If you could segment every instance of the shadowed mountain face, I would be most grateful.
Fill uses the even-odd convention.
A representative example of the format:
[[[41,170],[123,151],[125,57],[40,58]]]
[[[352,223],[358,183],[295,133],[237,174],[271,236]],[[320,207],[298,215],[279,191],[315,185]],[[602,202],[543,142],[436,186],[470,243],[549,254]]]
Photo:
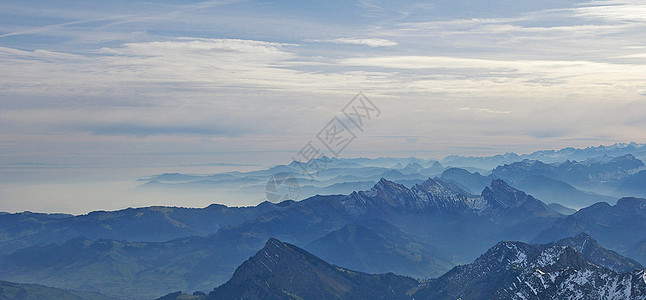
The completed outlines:
[[[643,270],[632,270],[621,274],[593,263],[575,249],[586,249],[588,243],[597,244],[590,237],[582,235],[558,243],[569,243],[575,247],[556,245],[530,245],[519,242],[500,242],[470,264],[456,267],[437,279],[422,281],[391,274],[374,275],[353,271],[332,265],[295,246],[271,238],[263,248],[239,267],[230,280],[209,294],[207,299],[458,299],[617,299],[639,299],[646,296],[646,278]],[[593,253],[607,253],[605,249],[596,249]]]
[[[539,201],[530,196],[511,187],[501,180],[493,180],[490,186],[486,187],[482,192],[482,196],[493,210],[500,210],[518,207],[522,205],[540,205]]]
[[[420,278],[427,278],[436,277],[448,271],[453,265],[450,261],[450,257],[415,237],[405,233],[385,221],[377,219],[370,220],[347,225],[307,245],[304,249],[331,263],[355,270],[370,273],[384,273],[388,272]]]
[[[246,207],[240,208],[214,204],[201,209],[168,207],[159,207],[131,208],[112,212],[100,211],[92,212],[86,215],[74,216],[70,215],[22,213],[0,215],[0,254],[7,254],[19,249],[39,244],[63,241],[79,236],[94,240],[99,239],[111,239],[137,241],[167,241],[172,239],[196,235],[206,235],[216,232],[219,228],[238,224],[278,208],[277,206],[268,202],[264,202],[254,207]]]
[[[227,268],[228,262],[219,258],[228,251],[209,244],[208,239],[195,237],[161,243],[123,242],[108,240],[91,241],[83,238],[77,238],[64,242],[30,247],[0,258],[0,274],[3,279],[20,282],[33,282],[61,288],[100,292],[120,298],[135,299],[151,299],[159,295],[158,290],[162,289],[166,291],[181,289],[209,289],[212,282],[223,281],[227,278],[218,278],[217,274],[222,272],[222,268]]]
[[[574,214],[577,210],[569,208],[559,204],[555,203],[550,203],[549,205],[548,203],[548,208],[553,211],[559,213],[563,215],[570,215]]]
[[[108,297],[100,294],[94,293],[65,290],[33,284],[22,284],[4,281],[0,281],[0,299],[5,300],[116,300],[116,298]]]
[[[631,195],[633,196],[646,197],[646,169],[630,176],[617,188],[617,192],[625,196]]]
[[[613,251],[604,248],[595,240],[590,236],[584,233],[582,233],[574,237],[567,238],[557,241],[555,245],[571,247],[582,255],[588,261],[599,266],[608,268],[618,273],[624,273],[643,268],[643,266],[634,260],[620,255]]]
[[[484,176],[477,172],[472,173],[464,169],[458,168],[449,168],[442,173],[440,177],[443,180],[449,182],[454,182],[460,186],[464,187],[469,191],[481,191],[490,183],[492,179],[495,179],[494,176]]]
[[[407,277],[390,274],[373,275],[349,270],[332,265],[297,247],[280,241],[276,239],[270,239],[263,248],[239,267],[229,281],[212,292],[206,299],[411,299],[406,294],[410,289],[418,284],[416,280]]]
[[[584,192],[563,181],[540,175],[533,175],[511,183],[515,187],[528,193],[546,202],[557,203],[568,207],[572,207],[578,209],[599,202],[606,202],[610,203],[614,202],[617,198],[601,195],[591,192]]]
[[[623,255],[634,258],[642,264],[646,263],[646,253],[640,245],[646,240],[646,231],[641,229],[646,228],[646,199],[632,198],[621,198],[614,207],[606,203],[599,203],[580,210],[574,214],[556,222],[553,226],[537,235],[533,242],[542,243],[553,241],[569,236],[584,232],[594,237],[603,245]]]

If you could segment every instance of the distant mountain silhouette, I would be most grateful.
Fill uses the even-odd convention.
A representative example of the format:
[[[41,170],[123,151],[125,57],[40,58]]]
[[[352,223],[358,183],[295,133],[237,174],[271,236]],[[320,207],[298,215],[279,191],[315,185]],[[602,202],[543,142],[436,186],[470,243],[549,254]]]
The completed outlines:
[[[581,208],[601,201],[608,202],[614,202],[616,199],[612,197],[600,195],[592,192],[584,192],[557,178],[560,178],[553,166],[541,163],[537,161],[532,163],[528,161],[499,167],[492,175],[485,176],[462,169],[458,168],[447,169],[440,177],[443,180],[456,183],[458,186],[466,188],[468,190],[481,190],[494,179],[498,178],[502,178],[516,188],[524,191],[547,203],[557,203],[569,207]]]
[[[579,148],[569,147],[558,150],[548,150],[538,151],[528,154],[524,154],[508,153],[491,156],[477,157],[473,157],[453,155],[445,158],[439,161],[444,165],[459,167],[474,167],[489,170],[500,165],[521,161],[525,159],[532,160],[539,160],[546,163],[557,163],[569,160],[581,161],[603,157],[615,157],[630,154],[634,155],[639,158],[646,158],[646,144],[639,144],[635,143],[623,144],[618,144],[613,145],[583,148]]]
[[[642,264],[646,264],[646,254],[642,245],[646,238],[646,230],[640,230],[646,227],[646,199],[632,198],[621,198],[614,207],[606,203],[598,203],[580,210],[574,214],[556,222],[552,227],[543,231],[534,238],[532,242],[543,243],[558,240],[562,238],[584,232],[594,237],[598,240],[600,244],[621,254],[635,259]]]
[[[421,241],[417,238],[401,231],[387,222],[379,219],[372,219],[348,225],[306,245],[305,249],[331,263],[351,269],[368,273],[383,273],[390,272],[420,278],[436,277],[448,271],[453,265],[450,261],[450,256]]]
[[[562,181],[579,188],[583,187],[598,186],[606,186],[613,189],[617,186],[634,171],[644,167],[644,163],[636,158],[631,154],[626,155],[605,160],[591,160],[580,162],[568,160],[562,163],[554,164],[546,164],[540,161],[534,160],[526,160],[496,167],[492,172],[493,176],[512,182],[523,180],[529,176],[541,176]]]
[[[617,193],[619,193],[625,196],[631,196],[646,197],[646,169],[635,174],[631,175],[622,182],[617,189]]]
[[[196,235],[207,235],[215,232],[220,228],[241,223],[278,208],[277,206],[268,202],[264,202],[254,207],[228,207],[223,205],[213,204],[204,208],[155,207],[131,208],[115,211],[97,211],[78,216],[54,214],[39,214],[27,212],[0,215],[0,254],[7,254],[19,249],[39,244],[63,241],[79,236],[94,240],[99,239],[111,239],[137,241],[167,241],[172,239]]]

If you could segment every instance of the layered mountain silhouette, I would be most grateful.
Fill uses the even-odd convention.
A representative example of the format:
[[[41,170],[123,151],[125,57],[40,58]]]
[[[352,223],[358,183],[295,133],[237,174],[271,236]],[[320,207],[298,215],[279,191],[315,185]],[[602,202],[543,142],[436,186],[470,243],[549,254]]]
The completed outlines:
[[[27,247],[0,257],[0,278],[20,282],[35,282],[58,287],[100,292],[121,297],[148,298],[158,295],[159,288],[170,290],[202,290],[214,284],[223,283],[245,259],[261,248],[268,238],[275,237],[304,247],[309,244],[323,251],[347,242],[354,246],[343,253],[328,251],[326,258],[341,263],[345,256],[364,259],[352,267],[371,272],[384,271],[396,265],[399,273],[419,277],[438,275],[449,268],[449,264],[466,262],[474,258],[496,242],[504,239],[528,240],[563,216],[552,211],[542,202],[496,179],[480,196],[471,195],[454,184],[435,179],[430,179],[409,189],[402,185],[382,179],[372,189],[347,195],[317,196],[298,202],[286,202],[279,205],[268,204],[265,212],[244,220],[248,213],[257,212],[260,208],[222,210],[238,217],[238,223],[225,227],[210,235],[180,238],[166,242],[133,242],[112,239],[78,238]],[[125,223],[132,226],[150,210],[138,210],[118,211],[115,215],[127,214],[135,221],[125,218]],[[110,212],[100,214],[90,228],[98,228],[113,220]],[[176,222],[179,218],[173,212],[194,212],[168,208],[168,216]],[[365,239],[356,239],[351,230],[366,230]],[[389,225],[375,223],[375,219],[388,220]],[[217,214],[210,224],[220,224]],[[161,208],[151,208],[157,217]],[[162,224],[175,223],[164,217]],[[384,257],[388,257],[391,261],[383,264]],[[161,226],[155,230],[164,231],[165,227]],[[39,235],[47,232],[40,228]]]
[[[589,261],[590,253],[606,253],[589,236],[581,235],[569,240],[549,245],[531,245],[519,242],[500,242],[470,264],[456,267],[437,279],[419,280],[393,274],[371,274],[354,271],[328,263],[300,248],[273,238],[268,240],[263,248],[237,268],[232,278],[209,294],[205,299],[564,299],[638,299],[646,296],[646,278],[643,269],[634,269],[619,273],[606,267],[603,256],[595,256],[598,264]],[[588,256],[578,252],[577,249],[588,249]],[[594,246],[585,246],[589,243]]]
[[[622,273],[640,264],[622,257],[618,254],[633,257],[643,264],[640,254],[646,247],[646,237],[632,231],[628,234],[626,228],[644,228],[642,199],[623,198],[614,206],[604,203],[596,204],[569,216],[558,213],[541,201],[499,179],[491,180],[478,196],[463,189],[458,184],[433,177],[409,187],[382,178],[370,189],[343,195],[315,196],[298,202],[288,201],[278,204],[264,203],[256,207],[232,208],[215,205],[200,209],[154,207],[110,212],[98,212],[80,216],[21,213],[0,215],[3,228],[2,244],[5,250],[19,248],[0,257],[0,279],[18,282],[32,282],[60,288],[98,292],[113,296],[134,299],[150,299],[160,295],[160,291],[187,290],[209,290],[230,278],[238,266],[264,245],[269,238],[276,238],[287,243],[308,249],[331,263],[349,268],[356,274],[395,272],[413,278],[431,278],[442,274],[456,264],[470,262],[501,240],[535,241],[545,244],[585,232],[599,239],[599,243],[617,252],[604,252],[585,237],[577,237],[588,245],[577,248],[581,241],[551,247],[573,247],[590,263]]]
[[[620,184],[622,180],[630,176],[633,171],[638,170],[644,167],[644,163],[631,154],[628,154],[614,158],[598,159],[593,159],[580,162],[567,160],[563,163],[547,164],[537,160],[525,160],[496,167],[491,174],[494,176],[512,182],[522,180],[529,176],[542,176],[563,181],[576,187],[604,186],[615,187]]]
[[[110,240],[91,241],[80,237],[68,241],[35,246],[20,250],[0,258],[0,275],[3,279],[18,282],[34,282],[59,288],[98,292],[119,298],[134,299],[150,299],[159,296],[158,290],[170,291],[179,289],[206,290],[210,289],[214,282],[221,282],[227,279],[230,268],[235,268],[238,263],[248,257],[247,255],[236,256],[231,244],[223,247],[211,244],[209,240],[200,237],[180,239],[168,242],[125,242]]]
[[[602,195],[592,192],[583,191],[563,181],[541,175],[530,175],[518,181],[512,182],[511,185],[532,195],[544,201],[558,204],[579,209],[598,202],[605,202],[612,203],[617,200],[614,197]]]
[[[331,263],[351,269],[368,273],[385,273],[390,272],[420,278],[436,277],[448,271],[453,265],[450,255],[440,251],[416,237],[405,233],[389,223],[380,219],[372,219],[348,225],[334,231],[319,239],[308,244],[304,249]]]
[[[621,183],[617,189],[617,192],[626,196],[631,195],[633,196],[646,197],[646,170],[643,170],[632,175],[627,178]]]
[[[156,207],[132,208],[116,211],[97,211],[84,215],[77,216],[56,214],[48,214],[25,212],[21,213],[0,215],[0,254],[7,254],[19,249],[39,244],[63,241],[80,236],[93,240],[100,239],[109,239],[139,241],[166,241],[177,238],[198,235],[207,235],[215,232],[220,228],[242,223],[279,207],[269,202],[264,202],[254,207],[231,207],[215,204],[200,209],[172,207]]]
[[[219,285],[208,297],[291,298],[477,299],[599,298],[604,299],[643,298],[643,268],[646,258],[646,200],[632,196],[645,196],[646,177],[642,161],[646,156],[646,145],[626,144],[582,149],[571,148],[520,155],[512,153],[488,157],[447,157],[441,161],[406,158],[351,159],[323,158],[313,161],[325,165],[312,181],[302,170],[300,161],[251,172],[232,172],[209,175],[163,174],[141,180],[146,188],[234,188],[241,193],[263,193],[268,176],[284,171],[301,181],[302,201],[265,202],[253,207],[230,207],[215,204],[204,208],[152,207],[97,212],[81,215],[30,213],[0,213],[0,280],[0,299],[43,299],[45,292],[63,299],[103,297],[95,292],[126,299],[150,299],[171,291],[208,291]],[[177,292],[166,295],[164,299],[206,299],[206,294],[187,295]]]
[[[207,175],[195,175],[168,173],[141,179],[143,188],[181,191],[185,196],[192,190],[202,192],[211,189],[216,192],[251,200],[264,196],[267,179],[277,173],[285,173],[299,181],[302,186],[296,200],[302,200],[318,194],[345,194],[355,191],[367,189],[382,177],[409,187],[419,184],[429,177],[439,176],[443,180],[455,183],[467,192],[477,194],[494,179],[503,179],[512,186],[526,192],[547,203],[556,203],[578,209],[600,201],[612,203],[621,196],[646,196],[639,187],[645,185],[644,177],[633,174],[645,168],[640,159],[646,159],[646,145],[634,144],[617,144],[610,146],[593,147],[584,149],[567,148],[556,151],[551,150],[522,155],[511,153],[488,157],[465,157],[453,156],[445,158],[442,162],[413,158],[379,158],[375,159],[359,158],[346,159],[324,157],[306,162],[295,161],[286,165],[279,165],[266,169],[247,172],[230,172]],[[318,167],[313,177],[305,171],[305,166],[313,164]]]
[[[448,182],[452,182],[464,189],[471,192],[476,191],[480,191],[486,187],[495,177],[491,175],[487,176],[483,176],[478,172],[474,172],[472,173],[467,170],[461,168],[457,168],[453,167],[446,170],[441,174],[440,179]]]
[[[456,168],[450,168],[443,172],[440,178],[446,181],[452,182],[468,190],[481,190],[494,179],[503,179],[512,186],[529,193],[547,203],[557,203],[567,207],[580,208],[599,202],[606,202],[613,203],[616,198],[596,193],[601,192],[608,194],[627,194],[640,195],[640,186],[645,186],[644,176],[639,173],[633,174],[645,166],[643,162],[637,159],[632,155],[628,154],[620,157],[603,157],[580,162],[567,160],[566,162],[547,164],[537,160],[524,160],[496,167],[489,175],[485,176],[477,172],[472,173],[464,169]]]
[[[618,143],[613,145],[583,148],[579,148],[569,147],[558,150],[548,150],[538,151],[528,154],[522,154],[510,153],[481,157],[469,157],[454,155],[446,157],[440,161],[443,165],[462,167],[475,167],[483,169],[489,169],[494,168],[500,165],[507,164],[524,160],[539,160],[548,163],[559,163],[568,160],[573,160],[582,161],[601,158],[616,157],[631,154],[641,159],[646,158],[646,145],[634,143]]]
[[[553,241],[582,232],[587,233],[594,237],[603,245],[622,254],[633,258],[646,265],[646,254],[643,247],[646,240],[646,218],[646,199],[634,198],[623,198],[618,200],[616,206],[601,202],[580,210],[574,214],[556,222],[553,226],[537,235],[533,242],[542,243]]]

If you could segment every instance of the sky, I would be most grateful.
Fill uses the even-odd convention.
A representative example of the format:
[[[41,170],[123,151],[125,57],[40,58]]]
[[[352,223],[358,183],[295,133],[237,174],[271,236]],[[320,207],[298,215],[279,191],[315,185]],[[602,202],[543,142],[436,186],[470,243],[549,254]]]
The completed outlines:
[[[450,154],[480,155],[602,145],[618,142],[646,142],[646,2],[634,0],[557,0],[327,1],[0,1],[0,211],[84,211],[142,205],[176,203],[176,197],[132,197],[115,191],[111,182],[131,182],[144,176],[169,171],[206,173],[287,163],[335,117],[342,118],[344,106],[360,91],[379,109],[339,156],[346,157],[412,156],[437,159]],[[207,197],[184,205],[203,205],[214,199]]]

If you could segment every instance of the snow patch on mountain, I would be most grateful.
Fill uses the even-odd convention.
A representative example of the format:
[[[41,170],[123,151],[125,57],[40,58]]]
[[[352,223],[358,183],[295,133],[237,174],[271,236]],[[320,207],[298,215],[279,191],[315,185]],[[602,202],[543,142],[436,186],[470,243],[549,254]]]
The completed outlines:
[[[541,253],[535,260],[534,264],[535,263],[537,267],[544,267],[552,265],[557,262],[557,261],[562,254],[563,254],[566,247],[564,246],[555,246],[550,248],[549,248]]]

